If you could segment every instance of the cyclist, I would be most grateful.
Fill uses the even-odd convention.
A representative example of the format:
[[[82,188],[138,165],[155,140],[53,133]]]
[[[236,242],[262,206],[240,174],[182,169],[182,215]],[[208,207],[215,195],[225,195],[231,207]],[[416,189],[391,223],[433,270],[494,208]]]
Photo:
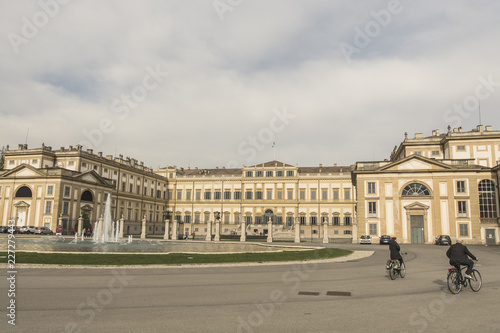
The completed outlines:
[[[467,247],[462,244],[464,240],[460,239],[457,239],[456,244],[453,245],[447,250],[446,254],[449,259],[449,264],[456,267],[459,269],[461,265],[467,265],[467,269],[464,276],[469,279],[472,278],[470,274],[472,273],[473,265],[473,261],[469,259],[469,257],[477,261],[479,259],[472,254],[467,248]]]
[[[396,240],[398,238],[392,236],[389,242],[390,258],[392,260],[399,260],[400,265],[401,264],[403,263],[403,259],[400,253],[400,247]]]

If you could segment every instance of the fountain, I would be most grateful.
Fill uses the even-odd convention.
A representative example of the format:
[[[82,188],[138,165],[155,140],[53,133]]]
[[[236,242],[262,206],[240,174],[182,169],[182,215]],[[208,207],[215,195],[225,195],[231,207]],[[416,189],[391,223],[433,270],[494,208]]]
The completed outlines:
[[[104,213],[104,217],[95,223],[93,238],[94,243],[106,243],[111,242],[115,243],[118,242],[119,234],[119,222],[117,221],[116,223],[112,221],[111,208],[111,199],[109,194],[105,204]]]

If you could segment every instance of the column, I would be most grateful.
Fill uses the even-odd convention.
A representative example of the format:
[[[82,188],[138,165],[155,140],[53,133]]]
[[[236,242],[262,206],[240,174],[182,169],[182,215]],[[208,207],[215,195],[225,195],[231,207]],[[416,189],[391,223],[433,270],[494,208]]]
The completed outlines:
[[[144,215],[144,217],[142,221],[142,229],[140,238],[143,239],[147,238],[146,237],[146,215]]]
[[[124,236],[124,220],[123,215],[122,215],[119,222],[120,222],[119,227],[120,228],[119,231],[119,238],[123,238]]]
[[[215,222],[215,234],[214,241],[220,241],[220,219],[217,219]]]
[[[294,242],[296,243],[300,243],[300,222],[299,218],[296,218],[295,221],[295,226],[294,224],[295,232],[295,238]]]
[[[212,227],[212,221],[210,220],[208,221],[207,222],[207,228],[206,241],[211,241]]]
[[[170,221],[171,220],[167,219],[165,221],[165,229],[164,240],[168,240],[169,239],[170,229],[169,231],[170,227]]]
[[[82,232],[83,218],[80,214],[80,217],[78,219],[78,225],[77,229],[78,236],[81,236],[82,234]]]
[[[178,239],[178,222],[175,218],[173,221],[172,236],[173,241]]]
[[[245,220],[243,216],[241,216],[241,223],[240,221],[241,231],[240,242],[246,242],[246,225]]]
[[[273,237],[272,235],[273,229],[271,217],[269,215],[267,224],[268,228],[268,233],[267,242],[273,242]]]
[[[325,216],[323,223],[323,243],[329,243],[328,232],[328,220]]]

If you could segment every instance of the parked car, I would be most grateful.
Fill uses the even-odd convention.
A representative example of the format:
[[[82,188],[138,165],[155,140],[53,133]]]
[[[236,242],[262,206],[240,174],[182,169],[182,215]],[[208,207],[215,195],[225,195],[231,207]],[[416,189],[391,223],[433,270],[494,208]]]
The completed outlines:
[[[440,235],[436,237],[435,242],[436,245],[451,245],[451,239],[449,235]]]
[[[51,230],[47,227],[37,227],[35,233],[38,234],[53,234],[53,231]]]
[[[29,233],[34,234],[36,229],[34,226],[22,226],[21,228],[20,226],[19,233],[31,234]]]
[[[383,235],[381,236],[380,237],[380,244],[389,244],[390,238],[390,236],[388,235]]]
[[[360,244],[372,244],[371,236],[369,235],[362,235],[360,238]]]
[[[9,227],[5,226],[0,226],[0,233],[8,233],[9,229]]]

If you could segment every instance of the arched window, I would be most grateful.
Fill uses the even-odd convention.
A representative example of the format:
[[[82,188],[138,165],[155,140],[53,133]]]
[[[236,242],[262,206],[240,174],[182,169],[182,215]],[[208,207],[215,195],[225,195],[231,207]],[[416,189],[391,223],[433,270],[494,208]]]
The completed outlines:
[[[494,182],[490,180],[482,180],[478,186],[479,198],[480,218],[496,218],[497,216],[496,209],[496,205],[495,186]]]
[[[17,191],[15,197],[19,198],[23,197],[27,198],[31,198],[32,196],[32,192],[30,188],[26,186],[21,186]]]
[[[81,196],[81,201],[92,202],[93,202],[93,196],[91,192],[87,190],[88,191],[83,192]]]
[[[428,188],[424,185],[417,183],[411,183],[404,188],[402,192],[402,196],[430,196],[430,192]]]

